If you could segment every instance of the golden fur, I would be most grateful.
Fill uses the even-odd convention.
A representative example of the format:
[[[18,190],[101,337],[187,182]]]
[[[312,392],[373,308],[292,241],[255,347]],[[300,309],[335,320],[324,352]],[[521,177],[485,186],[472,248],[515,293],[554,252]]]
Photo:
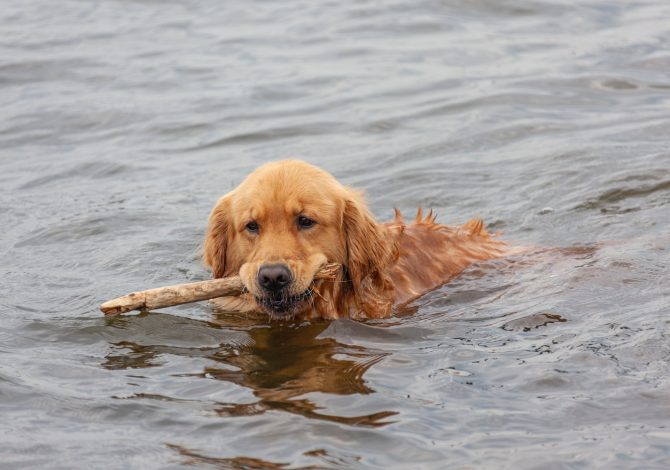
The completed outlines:
[[[262,311],[274,318],[383,318],[392,314],[394,306],[401,305],[445,283],[473,262],[503,256],[508,252],[506,244],[490,236],[479,219],[474,219],[461,226],[449,226],[436,223],[432,212],[424,216],[420,210],[412,222],[406,224],[398,210],[392,222],[378,223],[368,209],[360,192],[342,185],[330,174],[305,162],[288,160],[263,165],[252,173],[235,189],[220,199],[211,212],[204,244],[204,259],[216,279],[239,274],[247,291],[240,296],[218,298],[217,303],[221,309],[236,311]],[[269,294],[259,283],[259,268],[268,265],[283,265],[291,272],[291,282],[279,293]],[[314,275],[326,261],[340,263],[344,268],[336,281],[314,281]],[[263,301],[273,294],[278,309]],[[307,228],[305,220],[315,222]]]

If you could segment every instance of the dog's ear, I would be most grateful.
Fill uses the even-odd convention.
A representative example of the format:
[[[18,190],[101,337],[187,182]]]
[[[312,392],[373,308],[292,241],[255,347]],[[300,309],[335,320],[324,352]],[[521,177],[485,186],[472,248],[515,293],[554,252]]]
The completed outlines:
[[[386,316],[390,313],[393,301],[393,286],[388,272],[391,262],[397,251],[395,246],[382,227],[377,223],[367,207],[361,194],[351,191],[345,202],[343,221],[347,253],[346,272],[351,281],[354,296],[359,307],[366,316],[372,318]]]
[[[203,259],[206,265],[211,267],[214,279],[224,277],[226,265],[226,252],[228,247],[231,228],[230,213],[230,202],[228,197],[224,196],[218,200],[211,212],[209,217],[207,230],[205,236],[203,252]]]

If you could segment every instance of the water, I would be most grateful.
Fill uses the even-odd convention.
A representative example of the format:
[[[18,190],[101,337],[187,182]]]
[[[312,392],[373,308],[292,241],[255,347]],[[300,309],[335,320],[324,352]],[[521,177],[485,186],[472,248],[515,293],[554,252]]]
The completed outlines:
[[[670,4],[662,0],[621,2],[540,0],[288,2],[9,0],[0,13],[0,267],[0,467],[7,468],[444,468],[459,469],[668,468],[670,464],[669,208],[670,204]],[[208,278],[198,256],[206,219],[213,202],[262,162],[294,155],[326,168],[347,184],[365,189],[379,219],[391,218],[393,208],[433,207],[443,222],[459,223],[478,215],[509,241],[539,247],[535,253],[471,267],[462,277],[417,301],[409,314],[382,321],[270,325],[262,320],[212,312],[207,305],[191,305],[140,316],[106,319],[97,311],[100,302],[132,290]]]

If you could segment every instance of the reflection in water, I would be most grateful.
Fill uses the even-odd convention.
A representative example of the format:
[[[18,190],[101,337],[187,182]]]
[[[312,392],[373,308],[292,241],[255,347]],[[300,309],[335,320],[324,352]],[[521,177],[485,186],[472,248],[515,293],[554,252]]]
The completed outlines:
[[[360,416],[342,416],[320,413],[320,407],[304,396],[314,392],[337,395],[368,394],[375,392],[365,382],[364,375],[369,368],[381,360],[386,354],[358,346],[342,344],[331,338],[320,338],[320,334],[329,326],[330,322],[312,322],[304,324],[255,325],[246,330],[250,340],[242,344],[225,342],[215,347],[195,348],[155,345],[143,345],[126,340],[113,343],[114,352],[107,355],[102,366],[109,369],[144,368],[158,366],[161,355],[166,354],[209,358],[219,365],[206,366],[201,373],[190,376],[229,382],[251,389],[259,400],[254,403],[218,403],[214,411],[220,416],[232,417],[258,415],[270,410],[282,411],[306,417],[352,425],[378,427],[390,423],[384,419],[397,414],[392,411],[384,411]],[[194,322],[200,327],[225,329],[230,327],[227,315],[219,315],[214,322],[180,319],[181,321]],[[155,398],[154,394],[134,394],[133,398]]]
[[[208,456],[198,451],[190,449],[180,445],[170,444],[166,444],[167,447],[179,453],[184,459],[180,464],[200,467],[205,466],[219,469],[234,470],[277,470],[289,467],[293,470],[315,470],[323,468],[332,468],[331,466],[325,467],[312,465],[304,466],[296,466],[286,463],[279,463],[261,459],[245,457],[224,458]],[[336,467],[345,468],[349,468],[360,463],[360,457],[343,457],[330,454],[329,452],[322,448],[315,449],[303,452],[303,456],[317,458]]]
[[[108,354],[105,361],[102,365],[107,369],[114,370],[118,370],[133,368],[142,368],[153,367],[161,365],[153,361],[159,353],[156,347],[150,346],[144,346],[128,341],[120,341],[113,344],[115,350],[119,350],[119,354]]]
[[[275,463],[259,459],[246,457],[224,458],[219,458],[206,456],[178,445],[171,444],[167,444],[168,447],[176,451],[186,459],[181,462],[183,465],[196,466],[206,465],[222,469],[277,470],[286,468],[288,465],[284,463]]]
[[[186,459],[180,463],[184,465],[197,466],[205,465],[219,469],[242,470],[278,470],[287,468],[290,465],[286,463],[277,463],[255,458],[244,457],[222,458],[207,456],[181,446],[167,443],[167,447],[177,452]],[[310,470],[320,468],[313,466],[305,467],[290,467],[295,470]]]

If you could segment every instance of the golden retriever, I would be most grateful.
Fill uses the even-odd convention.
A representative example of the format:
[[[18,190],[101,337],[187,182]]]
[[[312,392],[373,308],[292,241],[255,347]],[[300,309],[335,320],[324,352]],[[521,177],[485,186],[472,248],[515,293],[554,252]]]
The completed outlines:
[[[239,274],[247,292],[239,296],[218,298],[216,303],[222,310],[266,313],[273,319],[300,318],[383,318],[391,315],[395,306],[400,306],[445,283],[475,261],[501,257],[508,253],[507,244],[487,234],[480,219],[473,219],[461,226],[449,226],[436,223],[432,212],[424,216],[420,209],[412,222],[406,223],[397,209],[394,221],[378,224],[368,209],[360,192],[344,186],[326,171],[301,161],[287,160],[263,165],[253,172],[236,188],[218,200],[210,215],[204,243],[204,262],[211,267],[215,279]],[[339,263],[344,267],[335,281],[313,279],[318,270],[327,262]]]

